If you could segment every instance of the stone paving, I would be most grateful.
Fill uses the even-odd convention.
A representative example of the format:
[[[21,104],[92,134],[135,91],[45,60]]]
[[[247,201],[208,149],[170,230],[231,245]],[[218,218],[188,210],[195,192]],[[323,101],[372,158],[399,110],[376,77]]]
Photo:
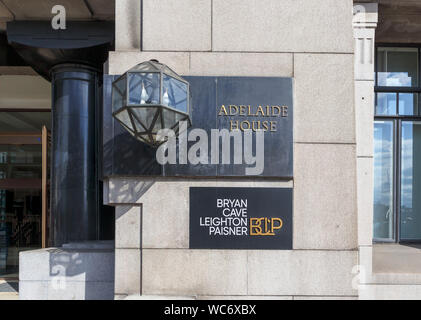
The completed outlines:
[[[0,280],[0,300],[18,300],[19,298],[18,289],[19,285],[18,280]]]

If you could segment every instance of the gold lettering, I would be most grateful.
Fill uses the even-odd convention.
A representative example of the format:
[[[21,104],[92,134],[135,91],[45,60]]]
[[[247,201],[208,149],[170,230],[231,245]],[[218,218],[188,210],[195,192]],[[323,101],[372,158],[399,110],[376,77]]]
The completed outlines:
[[[288,113],[288,106],[283,106],[281,107],[282,109],[282,117],[287,117],[288,115],[287,111]]]
[[[224,114],[225,116],[229,115],[227,113],[227,111],[224,105],[222,105],[220,111],[218,115],[220,116]]]
[[[261,223],[260,221],[264,218],[250,218],[250,235],[260,235],[264,232],[263,231],[261,227]]]
[[[260,121],[252,121],[252,130],[255,131],[260,129]],[[257,128],[256,129],[255,124],[257,124]]]
[[[283,223],[282,219],[278,218],[272,218],[271,225],[271,231],[274,235],[274,230],[281,229],[283,225]],[[280,224],[277,226],[275,226],[275,221],[276,221]]]
[[[288,106],[272,106],[268,105],[264,106],[259,105],[254,107],[250,105],[221,105],[218,116],[232,116],[255,117],[259,118],[264,117],[288,117]],[[251,129],[254,131],[261,130],[275,132],[277,131],[277,121],[262,121],[257,119],[252,121],[248,120],[243,121],[237,120],[230,120],[230,130],[242,130],[242,131]]]
[[[251,107],[252,106],[248,105],[248,116],[249,116],[253,115],[251,113]]]
[[[240,125],[240,127],[241,131],[248,130],[249,130],[251,126],[249,121],[245,120],[247,121],[242,121]],[[247,126],[245,129],[244,126],[242,125],[247,124]]]
[[[256,116],[260,115],[258,114],[260,113],[263,117],[265,114],[262,107],[263,106],[259,106],[257,110]]]
[[[230,114],[230,115],[234,115],[238,114],[238,107],[235,105],[231,105],[229,106]],[[235,113],[233,113],[233,111],[231,110],[235,109]]]
[[[268,124],[270,123],[267,121],[263,121],[262,124],[263,129],[266,131],[270,130],[269,129]]]
[[[279,116],[281,112],[281,108],[278,106],[272,106],[272,116]],[[278,113],[275,113],[275,110],[278,110]]]
[[[270,121],[270,130],[271,132],[275,132],[277,130],[276,127],[276,121]]]
[[[250,218],[250,235],[253,236],[274,236],[275,234],[275,230],[278,230],[282,228],[283,224],[283,223],[282,219],[278,218],[271,218],[264,217],[260,218]]]
[[[238,122],[240,121],[236,120],[236,121],[234,120],[230,120],[230,131],[237,130],[238,130]],[[236,125],[236,126],[234,129],[233,124],[234,122]]]

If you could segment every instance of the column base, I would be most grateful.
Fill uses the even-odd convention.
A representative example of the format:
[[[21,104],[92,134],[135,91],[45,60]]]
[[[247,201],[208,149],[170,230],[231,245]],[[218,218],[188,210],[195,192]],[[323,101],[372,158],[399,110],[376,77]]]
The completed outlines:
[[[48,248],[21,252],[19,259],[19,300],[114,300],[114,241],[88,241],[86,242],[69,243],[57,248]]]

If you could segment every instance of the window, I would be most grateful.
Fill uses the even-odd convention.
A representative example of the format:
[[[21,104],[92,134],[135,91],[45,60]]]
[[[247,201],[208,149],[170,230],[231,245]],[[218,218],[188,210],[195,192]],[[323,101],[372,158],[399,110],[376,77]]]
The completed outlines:
[[[373,235],[375,241],[386,242],[421,242],[421,110],[420,105],[421,99],[420,64],[420,47],[378,46],[376,48],[376,70],[374,136],[374,182]]]

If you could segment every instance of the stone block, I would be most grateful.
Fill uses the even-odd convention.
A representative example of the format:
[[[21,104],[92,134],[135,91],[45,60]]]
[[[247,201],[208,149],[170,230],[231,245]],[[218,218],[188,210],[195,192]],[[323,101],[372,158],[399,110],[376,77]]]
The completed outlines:
[[[20,280],[19,283],[19,300],[48,300],[48,282],[46,281],[24,281]]]
[[[143,219],[143,244],[143,248],[189,248],[189,185],[182,182],[167,182],[159,182],[155,183],[142,199],[144,212]],[[164,198],[161,196],[165,194]]]
[[[231,53],[225,52],[221,53],[191,52],[191,58],[189,75],[198,76],[262,76],[285,77],[292,77],[293,73],[293,55],[289,53]]]
[[[305,144],[297,143],[294,148],[294,171],[295,175],[294,186],[294,232],[293,245],[294,249],[353,249],[357,247],[357,232],[356,187],[356,161],[354,145],[329,144]]]
[[[114,299],[114,249],[109,249],[111,242],[99,241],[100,242],[74,243],[68,244],[66,248],[50,248],[21,252],[19,255],[19,297],[22,300],[70,300],[74,299],[79,300]]]
[[[353,54],[294,54],[295,95],[294,106],[294,142],[349,143],[355,143],[355,123],[354,100],[353,61]]]
[[[247,251],[213,250],[159,249],[144,249],[142,253],[143,262],[142,265],[142,294],[151,295],[172,295],[181,296],[212,295],[247,295]]]
[[[213,18],[212,27],[213,31],[212,38],[214,51],[242,51],[265,52],[330,52],[353,53],[352,14],[352,0],[252,0],[248,1],[238,0],[213,0]]]
[[[180,0],[176,1],[168,0],[143,0],[143,30],[142,34],[143,44],[143,50],[150,51],[206,51],[211,50],[211,21],[212,17],[211,10],[211,0]]]
[[[373,285],[421,285],[420,258],[420,253],[418,248],[395,244],[377,244],[373,246],[360,246],[359,251],[360,264],[359,283],[362,285],[366,284]],[[364,285],[359,288],[365,289]]]
[[[50,266],[49,259],[50,255],[48,250],[41,249],[39,250],[35,250],[20,252],[19,257],[19,280],[46,280],[50,278]]]
[[[326,296],[353,296],[358,293],[352,287],[352,280],[354,276],[352,273],[353,266],[357,264],[358,251],[336,251],[297,250],[293,251],[250,251],[248,258],[248,295],[276,295],[313,296],[317,295]]]
[[[136,0],[115,0],[115,33],[116,37],[115,42],[115,46],[116,50],[140,50],[141,46],[141,8],[140,1]]]
[[[115,285],[114,290],[116,295],[120,295],[141,294],[141,249],[115,249]]]
[[[113,282],[66,282],[60,286],[52,282],[44,281],[22,281],[20,284],[19,300],[24,300],[113,300],[114,298],[113,286],[114,286]]]
[[[376,285],[361,285],[359,289],[359,299],[362,300],[421,300],[421,285],[385,285],[380,284]]]
[[[386,274],[386,273],[417,274],[421,277],[421,247],[393,244],[380,244],[373,246],[373,265],[372,263],[373,273]]]
[[[116,217],[115,226],[115,238],[116,248],[141,248],[141,206],[122,205],[124,206],[116,206],[115,219]]]
[[[370,24],[374,24],[378,22],[378,4],[374,2],[372,3],[368,3],[358,2],[354,4],[353,12],[354,12],[353,22],[356,28],[357,27],[361,25],[361,26],[365,26]],[[391,10],[395,10],[392,6]]]
[[[370,81],[355,81],[355,104],[356,126],[357,157],[372,157],[374,150],[373,140],[374,126],[374,103],[375,99],[374,94],[374,82]]]
[[[357,158],[357,197],[358,219],[358,244],[368,246],[372,244],[373,238],[373,164],[373,158]]]
[[[189,73],[189,53],[185,52],[134,52],[126,51],[122,52],[114,51],[110,51],[109,54],[108,67],[108,71],[110,75],[118,75],[122,74],[131,68],[142,62],[151,60],[152,59],[156,59],[162,63],[166,64],[177,73],[181,75],[185,75]]]
[[[111,281],[114,277],[114,250],[86,249],[70,249],[49,248],[37,250],[20,252],[19,259],[19,281],[51,281],[57,277],[65,277],[67,282],[76,281],[89,282],[98,282]]]

